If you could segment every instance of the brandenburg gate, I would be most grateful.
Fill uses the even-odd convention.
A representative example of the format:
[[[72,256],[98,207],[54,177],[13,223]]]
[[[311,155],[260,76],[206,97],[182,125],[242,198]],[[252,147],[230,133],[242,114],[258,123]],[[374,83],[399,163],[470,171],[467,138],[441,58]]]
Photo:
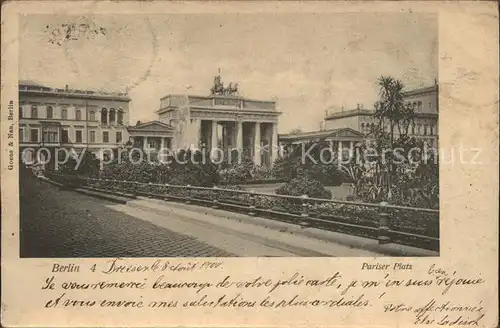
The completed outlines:
[[[172,148],[176,149],[210,149],[213,155],[216,148],[222,150],[225,156],[235,150],[246,156],[250,156],[256,165],[272,166],[278,155],[278,135],[277,128],[278,118],[281,113],[277,111],[275,102],[271,101],[250,99],[239,96],[238,85],[230,83],[228,87],[224,87],[220,77],[216,75],[210,96],[178,95],[168,95],[162,98],[160,108],[157,112],[160,122],[168,124],[173,128]]]

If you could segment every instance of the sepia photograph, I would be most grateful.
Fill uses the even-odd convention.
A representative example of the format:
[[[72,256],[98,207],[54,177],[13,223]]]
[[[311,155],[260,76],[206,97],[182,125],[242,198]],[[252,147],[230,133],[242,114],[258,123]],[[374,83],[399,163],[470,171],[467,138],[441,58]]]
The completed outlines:
[[[286,257],[439,256],[439,100],[437,15],[425,13],[358,13],[296,14],[262,14],[97,15],[93,16],[29,15],[20,17],[19,65],[20,257]]]
[[[49,1],[10,1],[2,5],[2,22],[1,117],[2,303],[0,317],[1,327],[367,327],[496,327],[498,323],[498,158],[499,55],[498,4],[484,1],[310,1],[306,2],[204,1]]]

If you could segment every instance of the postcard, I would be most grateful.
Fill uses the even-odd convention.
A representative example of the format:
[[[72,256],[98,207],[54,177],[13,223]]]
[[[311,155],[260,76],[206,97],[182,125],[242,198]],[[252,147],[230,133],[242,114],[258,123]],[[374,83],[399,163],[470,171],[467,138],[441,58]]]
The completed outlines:
[[[496,327],[498,323],[498,125],[499,55],[498,4],[491,2],[383,2],[267,2],[20,1],[2,3],[1,178],[2,238],[2,325],[6,327],[236,327],[364,327]]]

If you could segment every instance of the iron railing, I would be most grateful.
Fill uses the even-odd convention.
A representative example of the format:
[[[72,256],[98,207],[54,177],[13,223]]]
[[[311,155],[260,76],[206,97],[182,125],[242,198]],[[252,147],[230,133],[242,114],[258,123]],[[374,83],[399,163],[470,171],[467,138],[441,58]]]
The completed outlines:
[[[250,190],[240,190],[222,186],[207,187],[149,183],[80,177],[70,175],[52,174],[47,178],[73,188],[83,188],[99,191],[111,192],[127,196],[143,196],[190,203],[266,217],[272,219],[298,224],[305,227],[311,227],[365,237],[379,240],[380,244],[393,243],[417,247],[430,250],[439,251],[439,210],[431,209],[397,206],[384,203],[377,204],[327,199],[312,198],[305,196],[294,196],[258,193]]]

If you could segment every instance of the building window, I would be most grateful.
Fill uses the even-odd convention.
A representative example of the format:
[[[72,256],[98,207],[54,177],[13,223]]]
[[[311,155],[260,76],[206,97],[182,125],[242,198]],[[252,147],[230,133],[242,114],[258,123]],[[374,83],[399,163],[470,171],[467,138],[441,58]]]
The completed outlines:
[[[432,102],[429,102],[428,104],[428,108],[431,109],[432,109]]]
[[[65,108],[63,108],[61,114],[61,118],[64,120],[68,119],[67,118],[67,109]]]
[[[420,135],[421,133],[421,126],[419,123],[417,126],[417,134]]]
[[[423,134],[426,135],[427,135],[427,125],[424,125]]]
[[[19,117],[20,119],[23,118],[23,107],[21,106],[19,106]]]
[[[53,117],[53,107],[51,106],[47,106],[46,109],[46,118],[48,119],[52,119]]]
[[[415,133],[415,124],[412,124],[412,135],[416,134]]]
[[[24,128],[19,128],[19,142],[24,142]]]
[[[82,143],[82,131],[80,130],[76,130],[75,133],[76,133],[75,138],[76,143]]]
[[[30,141],[33,142],[39,142],[38,129],[31,129],[30,134]]]
[[[50,143],[57,143],[58,141],[58,135],[56,131],[50,130],[45,130],[47,131],[43,131],[43,142]]]
[[[121,108],[118,110],[117,117],[117,123],[121,125],[123,124],[123,111]]]
[[[116,132],[116,142],[118,143],[122,142],[122,132]]]
[[[96,139],[96,137],[95,139],[96,135],[95,131],[90,131],[90,141],[91,143],[95,143]]]
[[[108,120],[107,122],[107,110],[106,108],[102,108],[101,113],[101,123],[103,124],[107,124]]]
[[[417,104],[418,108],[418,112],[421,112],[422,110],[422,102],[420,101],[419,100]]]
[[[76,115],[75,113],[76,117],[75,116],[76,120],[81,120],[81,110],[76,110]]]
[[[69,141],[69,134],[68,130],[64,129],[62,131],[62,143],[68,143]]]
[[[116,112],[114,108],[111,108],[109,112],[109,123],[111,124],[115,123],[116,119]]]
[[[433,131],[434,129],[433,125],[430,125],[429,132],[429,133],[432,137],[433,134]]]
[[[37,107],[36,105],[32,105],[31,110],[31,118],[38,118],[38,112]]]
[[[95,121],[95,111],[90,111],[89,120],[91,121]]]
[[[107,131],[103,131],[102,138],[103,136],[102,140],[103,138],[103,143],[108,143],[109,141],[109,132]]]

